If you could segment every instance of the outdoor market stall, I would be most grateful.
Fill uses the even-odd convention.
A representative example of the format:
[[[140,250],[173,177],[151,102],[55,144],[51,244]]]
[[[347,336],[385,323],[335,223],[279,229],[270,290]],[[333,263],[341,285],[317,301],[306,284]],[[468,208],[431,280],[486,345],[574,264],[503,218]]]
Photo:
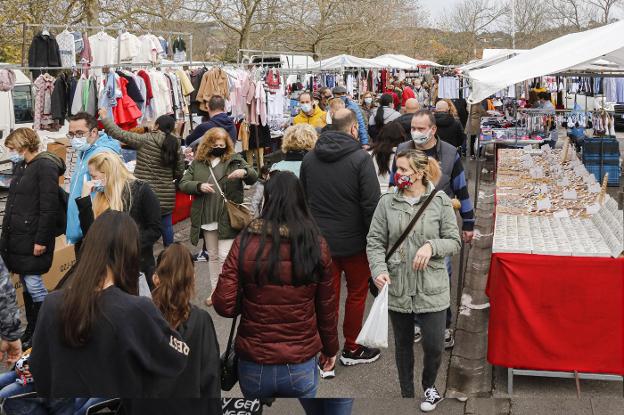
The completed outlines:
[[[551,150],[547,145],[541,149],[499,149],[495,199],[496,218],[490,270],[486,292],[490,298],[491,309],[488,336],[488,360],[493,364],[509,368],[509,393],[513,390],[513,375],[572,377],[581,372],[579,377],[588,379],[621,380],[624,373],[624,259],[623,214],[615,201],[606,194],[606,180],[600,183],[585,168],[567,144],[560,150]]]

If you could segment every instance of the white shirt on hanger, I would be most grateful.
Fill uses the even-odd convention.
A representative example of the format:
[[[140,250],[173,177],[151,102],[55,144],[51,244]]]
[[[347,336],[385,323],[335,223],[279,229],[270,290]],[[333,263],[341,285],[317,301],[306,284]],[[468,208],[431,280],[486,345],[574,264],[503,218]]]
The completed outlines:
[[[139,54],[141,50],[141,42],[138,37],[128,32],[124,32],[119,36],[118,40],[120,51],[120,60],[123,62],[127,61],[131,61],[136,58]]]
[[[160,56],[163,52],[160,42],[156,36],[151,34],[147,34],[139,37],[141,44],[140,52],[133,62],[142,63],[160,63]]]
[[[76,65],[76,55],[75,42],[73,34],[66,29],[57,35],[56,39],[58,44],[61,60],[61,67],[72,67]]]
[[[95,66],[112,65],[117,63],[117,44],[116,39],[104,32],[101,32],[89,37],[89,41],[93,58],[92,64]]]

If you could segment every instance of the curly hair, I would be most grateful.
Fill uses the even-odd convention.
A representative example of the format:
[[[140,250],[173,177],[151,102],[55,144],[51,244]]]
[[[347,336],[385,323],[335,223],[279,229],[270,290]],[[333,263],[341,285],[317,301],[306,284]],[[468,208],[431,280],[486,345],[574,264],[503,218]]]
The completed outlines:
[[[207,131],[202,138],[195,156],[195,160],[208,162],[211,151],[215,142],[221,138],[226,143],[226,152],[222,157],[222,161],[228,161],[235,152],[231,137],[225,129],[219,127],[215,127]]]
[[[311,125],[302,123],[288,127],[286,130],[284,135],[281,149],[285,153],[292,151],[309,151],[314,147],[318,137],[316,130]]]
[[[37,133],[33,130],[29,128],[18,128],[9,134],[9,135],[6,139],[4,144],[7,148],[11,148],[16,151],[24,150],[25,149],[33,153],[37,152],[40,148],[41,142]]]

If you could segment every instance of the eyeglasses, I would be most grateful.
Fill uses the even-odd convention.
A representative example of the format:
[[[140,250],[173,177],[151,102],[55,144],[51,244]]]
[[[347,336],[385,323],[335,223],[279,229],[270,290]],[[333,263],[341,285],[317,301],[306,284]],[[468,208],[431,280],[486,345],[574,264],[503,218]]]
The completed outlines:
[[[88,133],[88,132],[78,131],[74,133],[68,132],[66,135],[69,139],[78,138],[80,139],[85,137]]]

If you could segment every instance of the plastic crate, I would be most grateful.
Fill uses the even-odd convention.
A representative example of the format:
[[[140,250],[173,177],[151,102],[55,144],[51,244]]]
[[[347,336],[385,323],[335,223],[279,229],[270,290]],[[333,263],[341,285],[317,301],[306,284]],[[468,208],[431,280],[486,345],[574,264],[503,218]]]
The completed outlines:
[[[589,164],[598,165],[602,164],[607,165],[619,165],[620,161],[620,157],[619,154],[607,154],[603,155],[595,154],[585,155],[584,153],[583,158],[583,164],[587,165]]]
[[[608,181],[608,186],[619,186],[620,184],[621,169],[619,165],[602,165],[604,166],[590,164],[585,166],[587,170],[595,176],[597,182],[602,183],[605,174],[608,173],[609,174]]]
[[[586,138],[583,143],[583,155],[598,154],[616,154],[620,155],[619,145],[618,141],[614,138]]]

